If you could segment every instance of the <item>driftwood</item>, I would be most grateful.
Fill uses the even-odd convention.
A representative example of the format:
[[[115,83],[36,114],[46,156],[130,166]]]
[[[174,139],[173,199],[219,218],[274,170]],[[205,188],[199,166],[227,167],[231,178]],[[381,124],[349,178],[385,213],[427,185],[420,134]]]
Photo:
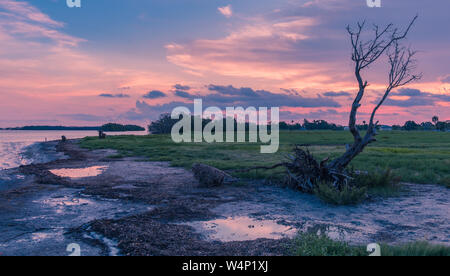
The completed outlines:
[[[193,164],[192,170],[196,179],[200,182],[201,186],[206,187],[215,187],[220,186],[226,183],[233,182],[236,180],[232,176],[223,171],[213,167],[207,165],[201,164]]]
[[[257,166],[245,169],[233,170],[233,172],[243,173],[253,171],[251,170],[256,170],[261,169],[270,170],[285,166],[289,163],[283,162],[283,163],[279,163],[272,166]]]
[[[287,176],[285,183],[288,186],[306,193],[313,193],[318,184],[323,181],[330,183],[337,189],[341,189],[348,184],[354,174],[353,172],[342,171],[338,171],[328,168],[327,164],[329,157],[319,162],[315,158],[309,151],[306,145],[296,145],[293,150],[293,153],[287,155],[286,157],[287,161],[276,164],[272,166],[257,166],[245,169],[235,170],[232,172],[247,172],[258,169],[271,170],[281,167],[285,167]]]

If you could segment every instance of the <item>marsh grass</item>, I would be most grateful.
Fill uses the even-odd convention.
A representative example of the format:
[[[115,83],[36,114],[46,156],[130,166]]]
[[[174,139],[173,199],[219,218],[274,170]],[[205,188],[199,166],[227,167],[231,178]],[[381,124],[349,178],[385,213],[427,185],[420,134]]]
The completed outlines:
[[[293,255],[298,256],[366,256],[368,255],[364,247],[352,246],[344,242],[334,241],[324,234],[318,235],[314,233],[300,233],[293,241],[292,251]]]
[[[260,144],[240,143],[187,143],[175,144],[168,135],[128,136],[112,136],[102,141],[95,137],[89,137],[82,140],[81,145],[86,148],[93,149],[103,149],[107,148],[119,150],[119,156],[142,156],[154,161],[170,161],[173,166],[189,168],[195,163],[204,163],[225,170],[244,169],[256,166],[263,166],[272,165],[284,160],[286,154],[292,150],[294,144],[308,144],[311,152],[319,159],[336,157],[344,152],[345,144],[353,142],[351,134],[345,131],[281,131],[280,136],[280,151],[275,154],[260,154]],[[383,132],[377,137],[378,141],[368,146],[351,164],[356,170],[372,172],[386,168],[391,168],[393,173],[405,182],[418,183],[436,183],[448,185],[450,174],[450,133],[440,132],[413,132],[393,131],[391,132]],[[284,171],[280,169],[274,171],[254,170],[247,173],[234,173],[238,177],[262,179],[271,176],[278,175],[282,177]]]
[[[418,242],[410,243],[402,245],[395,246],[383,245],[381,247],[381,251],[383,256],[450,256],[450,247],[442,245],[427,243],[429,242],[420,241]]]
[[[328,183],[319,183],[314,191],[317,197],[318,197],[323,201],[330,204],[335,205],[355,205],[360,203],[364,201],[367,197],[367,187],[360,187],[347,185],[341,190],[336,189]]]
[[[318,235],[314,233],[299,233],[292,243],[291,250],[292,254],[298,256],[369,256],[365,246],[356,246],[340,241],[334,241],[324,234]],[[398,245],[391,245],[381,244],[381,256],[450,256],[450,247],[434,244],[422,241]]]
[[[366,187],[369,196],[376,197],[388,197],[397,196],[403,191],[402,186],[400,183],[401,177],[395,175],[391,169],[389,168],[383,170],[379,169],[372,172],[368,172],[367,174],[361,174],[355,177],[354,185],[358,187]]]
[[[442,184],[448,188],[450,188],[450,176],[446,176],[448,177],[443,178],[441,181]]]

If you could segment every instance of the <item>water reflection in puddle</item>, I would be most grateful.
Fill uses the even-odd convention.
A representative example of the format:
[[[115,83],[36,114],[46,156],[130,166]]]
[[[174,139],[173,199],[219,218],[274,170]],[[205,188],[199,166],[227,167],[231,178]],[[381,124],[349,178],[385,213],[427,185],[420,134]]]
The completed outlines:
[[[64,233],[63,229],[59,229],[61,230],[56,230],[52,232],[38,232],[32,233],[31,238],[32,241],[37,242],[41,242],[45,240],[51,239],[55,240],[55,239],[59,240],[63,239],[63,235]]]
[[[75,178],[79,178],[92,177],[97,176],[103,173],[108,167],[109,166],[93,166],[91,167],[82,168],[74,169],[60,169],[50,170],[50,172],[58,176],[62,177]]]
[[[51,207],[55,209],[56,213],[61,214],[67,211],[66,208],[69,208],[75,206],[80,206],[93,205],[93,202],[89,200],[80,198],[65,196],[63,197],[62,197],[46,199],[42,201],[33,201],[36,203],[42,203]]]
[[[73,198],[66,196],[65,197],[55,198],[48,199],[43,201],[44,204],[47,204],[53,207],[64,206],[71,206],[86,205],[92,202],[89,200],[78,198]]]
[[[232,217],[225,219],[220,219],[204,222],[193,222],[188,224],[206,235],[208,239],[226,242],[235,241],[242,241],[253,240],[261,238],[278,239],[294,236],[297,232],[295,228],[288,226],[278,224],[274,221],[270,220],[258,220],[247,217]]]

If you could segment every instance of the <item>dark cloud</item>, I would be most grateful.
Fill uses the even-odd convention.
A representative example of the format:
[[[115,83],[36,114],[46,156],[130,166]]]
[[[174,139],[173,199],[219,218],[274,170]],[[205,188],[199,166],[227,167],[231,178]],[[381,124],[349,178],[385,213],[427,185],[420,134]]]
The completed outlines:
[[[402,89],[395,93],[394,94],[398,96],[411,96],[409,97],[417,96],[421,96],[422,92],[420,90],[416,89],[411,89],[405,88],[407,89]]]
[[[450,83],[450,75],[446,77],[442,79],[441,78],[441,82],[446,83]]]
[[[263,90],[254,90],[251,88],[236,88],[230,85],[230,86],[209,85],[208,87],[209,91],[218,92],[204,97],[204,100],[218,106],[228,105],[232,104],[234,106],[238,105],[247,106],[267,106],[290,107],[340,107],[341,105],[332,99],[319,96],[317,97],[304,97],[300,95],[284,94],[278,94]]]
[[[131,95],[121,93],[117,94],[103,93],[104,94],[100,94],[99,97],[112,98],[129,98],[130,96]]]
[[[179,106],[186,106],[192,109],[192,104],[188,104],[183,102],[172,102],[167,104],[155,105],[150,105],[143,101],[136,101],[136,107],[119,116],[120,119],[132,120],[133,121],[154,120],[158,118],[160,114],[166,113],[170,113],[173,109]]]
[[[166,97],[166,94],[164,92],[156,90],[154,90],[147,93],[148,94],[143,95],[143,98],[150,99],[154,99]]]
[[[261,107],[265,106],[270,107],[292,107],[315,108],[325,108],[325,109],[302,114],[287,112],[285,111],[280,114],[282,119],[298,118],[339,120],[345,120],[348,116],[348,112],[337,112],[334,108],[342,107],[339,103],[332,99],[332,97],[343,96],[350,96],[349,92],[329,92],[322,94],[326,97],[319,96],[315,97],[306,97],[294,94],[278,94],[263,90],[255,90],[251,88],[238,88],[231,86],[209,85],[208,89],[211,93],[203,96],[194,94],[179,90],[175,91],[175,95],[189,101],[185,102],[177,101],[166,104],[150,105],[142,101],[136,101],[136,107],[121,115],[120,118],[131,120],[154,120],[162,113],[170,113],[175,107],[182,106],[192,109],[192,101],[197,98],[202,99],[204,108],[212,106],[216,106],[222,109],[239,106],[246,107],[250,106]],[[439,102],[450,102],[450,95],[440,95],[422,91],[415,89],[401,89],[390,96],[400,96],[407,97],[407,99],[401,100],[388,99],[385,103],[386,106],[407,107],[432,106]],[[75,118],[82,118],[88,120],[98,120],[98,118],[77,114]],[[153,98],[164,93],[159,91],[153,91],[148,94]],[[371,115],[369,114],[358,113],[362,116]],[[391,117],[396,114],[390,114]],[[379,103],[375,101],[372,103]]]
[[[280,88],[280,90],[288,94],[299,95],[300,95],[300,92],[295,89],[290,89]]]
[[[203,102],[203,108],[214,106],[224,109],[227,107],[235,107],[239,106],[246,107],[252,106],[257,107],[322,107],[332,108],[339,107],[341,105],[332,99],[320,96],[312,98],[304,97],[299,95],[287,94],[277,94],[262,90],[254,90],[251,88],[236,88],[232,86],[209,85],[208,90],[213,93],[205,96],[198,95],[179,90],[175,91],[175,95],[190,101],[188,102],[173,102],[165,104],[150,105],[143,101],[136,101],[136,107],[121,115],[120,118],[134,121],[145,120],[153,120],[158,118],[161,113],[170,113],[175,107],[184,106],[192,110],[193,99],[201,99]],[[328,114],[336,111],[329,109]]]
[[[347,92],[340,91],[342,92],[327,92],[323,93],[323,96],[330,97],[338,97],[347,96],[351,96],[351,93]]]
[[[450,102],[450,95],[435,94],[427,92],[423,92],[419,90],[415,89],[400,89],[399,91],[391,94],[391,96],[407,96],[410,98],[403,100],[396,100],[388,98],[384,104],[384,105],[389,106],[403,107],[426,106],[434,106],[438,102]],[[373,103],[378,103],[378,101],[374,101]]]
[[[189,93],[185,91],[180,90],[176,90],[175,93],[176,96],[188,99],[192,99],[196,97],[196,96]]]
[[[183,91],[176,90],[175,95],[183,98],[189,100],[189,102],[173,102],[166,104],[150,105],[142,101],[137,101],[135,108],[121,115],[122,119],[135,120],[152,120],[157,118],[162,113],[170,113],[175,107],[184,106],[192,109],[192,103],[193,99],[202,99],[204,108],[214,106],[224,109],[227,107],[235,107],[239,106],[246,107],[252,106],[257,107],[318,107],[337,108],[341,105],[332,99],[320,96],[311,98],[298,95],[286,94],[277,94],[262,90],[254,90],[251,88],[237,88],[230,86],[209,85],[208,90],[213,93],[204,96],[193,94]]]
[[[177,84],[173,86],[174,89],[184,91],[188,91],[192,88],[190,86],[180,85],[181,84]]]
[[[250,97],[254,97],[258,96],[253,89],[249,88],[235,88],[231,85],[227,86],[209,85],[208,88],[211,91],[215,91],[221,94],[227,95],[240,96]]]

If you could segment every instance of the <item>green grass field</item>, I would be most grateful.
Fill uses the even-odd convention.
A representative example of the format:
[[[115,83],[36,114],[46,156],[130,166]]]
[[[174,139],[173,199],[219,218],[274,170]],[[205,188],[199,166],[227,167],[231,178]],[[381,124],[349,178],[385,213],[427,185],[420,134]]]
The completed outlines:
[[[310,151],[319,159],[336,157],[343,153],[345,144],[353,141],[350,133],[346,131],[282,131],[280,135],[280,151],[275,154],[260,154],[260,144],[242,143],[185,143],[177,144],[172,141],[169,135],[127,136],[111,136],[104,140],[93,137],[84,138],[81,142],[82,147],[90,149],[115,149],[119,151],[118,157],[125,156],[142,156],[154,161],[170,161],[173,166],[179,166],[189,168],[195,163],[204,163],[225,170],[242,169],[257,166],[271,165],[282,161],[295,144],[309,144]],[[356,170],[373,171],[380,169],[391,168],[395,175],[401,177],[403,182],[422,183],[437,183],[450,186],[450,133],[438,132],[412,132],[395,131],[381,133],[377,137],[378,141],[366,148],[351,164]],[[283,172],[281,171],[266,171],[261,170],[237,175],[243,177],[250,177],[263,178]]]
[[[292,255],[301,256],[369,256],[365,246],[353,246],[341,241],[335,241],[324,235],[321,236],[313,233],[303,233],[294,238],[291,248]],[[381,256],[450,256],[450,247],[434,244],[422,241],[399,245],[393,245],[381,244]]]

